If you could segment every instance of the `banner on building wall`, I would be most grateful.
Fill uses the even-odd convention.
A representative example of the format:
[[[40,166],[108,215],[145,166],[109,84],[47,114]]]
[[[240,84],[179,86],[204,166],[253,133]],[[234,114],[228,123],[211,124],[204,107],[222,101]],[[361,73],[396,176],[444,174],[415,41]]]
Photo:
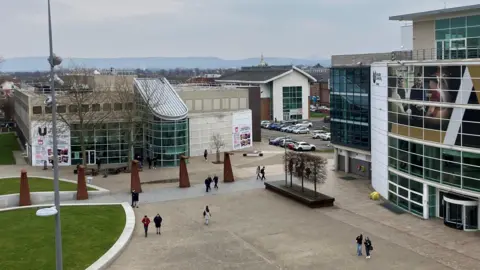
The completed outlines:
[[[466,66],[450,64],[451,65],[434,66],[410,65],[389,67],[388,89],[389,107],[388,119],[389,123],[389,132],[403,136],[450,145],[480,148],[480,110],[475,109],[480,103],[480,65],[474,65]],[[461,106],[468,106],[467,109]]]
[[[45,161],[50,165],[53,158],[53,145],[52,126],[50,122],[37,121],[33,121],[31,125],[31,148],[32,166],[43,166]],[[71,148],[70,144],[71,140],[70,131],[67,125],[61,122],[57,123],[57,138],[58,146],[56,150],[58,154],[58,166],[67,166],[71,165]]]
[[[246,111],[236,112],[232,115],[232,127],[233,131],[232,134],[233,146],[233,150],[237,150],[253,146],[252,145],[252,114],[250,110]]]

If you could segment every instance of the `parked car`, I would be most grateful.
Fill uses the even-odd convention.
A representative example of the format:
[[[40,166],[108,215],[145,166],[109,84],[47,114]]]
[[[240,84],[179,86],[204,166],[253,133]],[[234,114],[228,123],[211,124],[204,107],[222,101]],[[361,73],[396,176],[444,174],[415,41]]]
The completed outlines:
[[[275,129],[275,130],[280,131],[282,128],[287,126],[288,125],[284,123],[280,123],[282,124],[277,125]]]
[[[270,145],[274,145],[276,146],[280,144],[280,143],[286,139],[289,139],[289,137],[277,137],[279,138],[270,139],[269,142]]]
[[[272,130],[276,128],[279,124],[280,123],[271,123],[268,127],[268,129]]]
[[[319,138],[325,141],[330,141],[331,139],[331,133],[323,133],[321,134],[320,134]]]
[[[264,128],[268,128],[268,126],[272,123],[269,121],[262,121],[261,123],[261,127]]]
[[[321,135],[327,133],[323,131],[317,132],[319,131],[314,131],[316,132],[313,132],[312,138],[315,139],[321,139]]]
[[[287,148],[291,150],[294,150],[294,147],[297,142],[290,142],[288,143],[287,144]]]
[[[298,127],[300,128],[296,128],[293,132],[293,133],[298,134],[307,134],[311,131],[306,127]]]
[[[284,130],[289,133],[292,133],[295,128],[298,128],[294,125],[292,125],[286,128],[288,129]]]
[[[308,142],[298,142],[294,144],[293,148],[297,151],[315,151],[316,148],[315,145],[307,143]]]
[[[285,132],[286,132],[288,128],[292,126],[291,124],[285,124],[285,126],[281,127],[280,131]]]
[[[292,139],[288,138],[287,139],[281,140],[279,144],[278,145],[278,146],[283,147],[287,146],[286,145],[288,146],[288,144],[293,143],[297,142],[296,141]]]

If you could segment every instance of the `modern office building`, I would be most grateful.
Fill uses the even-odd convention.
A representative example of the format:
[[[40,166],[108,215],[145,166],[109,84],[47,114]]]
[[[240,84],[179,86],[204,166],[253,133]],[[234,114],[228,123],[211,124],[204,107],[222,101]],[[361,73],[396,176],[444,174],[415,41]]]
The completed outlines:
[[[434,218],[442,218],[445,225],[461,230],[470,231],[479,230],[480,203],[480,53],[480,4],[390,17],[390,20],[411,21],[413,25],[413,47],[412,60],[406,61],[399,60],[373,63],[371,70],[371,125],[372,157],[372,185],[380,194],[391,202],[411,213],[425,219]]]
[[[252,131],[252,112],[249,108],[249,95],[252,89],[242,89],[230,88],[224,91],[185,89],[177,91],[166,79],[139,78],[129,75],[112,75],[91,74],[82,76],[82,90],[75,95],[67,87],[59,85],[57,94],[59,119],[57,133],[59,158],[59,165],[65,166],[80,164],[83,160],[81,141],[85,142],[85,162],[89,165],[95,164],[98,158],[103,164],[123,164],[128,161],[128,156],[139,156],[155,158],[159,167],[178,166],[181,155],[202,155],[205,149],[213,153],[212,135],[219,133],[226,146],[220,151],[230,151],[252,147],[255,134]],[[27,152],[28,160],[33,166],[42,166],[52,158],[51,108],[45,105],[45,100],[49,93],[49,87],[38,86],[25,86],[15,92],[15,119],[18,124],[18,132]],[[83,115],[83,130],[80,124],[79,115]],[[130,150],[129,141],[135,141]],[[255,119],[259,124],[261,119]],[[135,123],[133,130],[131,123]],[[260,93],[256,91],[259,99]],[[191,108],[193,113],[188,113]]]
[[[259,66],[249,67],[244,67],[240,70],[231,74],[224,75],[215,81],[224,85],[232,84],[248,86],[255,86],[260,88],[261,100],[260,116],[262,120],[276,120],[305,119],[309,119],[309,109],[308,102],[310,91],[310,82],[316,82],[315,78],[306,72],[294,66],[269,66],[262,61]]]
[[[334,147],[335,155],[335,169],[344,172],[356,174],[369,179],[371,178],[371,155],[370,151],[371,147],[370,132],[371,129],[370,120],[374,115],[370,116],[370,87],[372,79],[370,65],[377,61],[390,60],[392,55],[401,59],[411,55],[407,52],[394,52],[392,53],[380,53],[349,55],[336,55],[332,56],[332,66],[330,70],[330,110],[331,142]]]

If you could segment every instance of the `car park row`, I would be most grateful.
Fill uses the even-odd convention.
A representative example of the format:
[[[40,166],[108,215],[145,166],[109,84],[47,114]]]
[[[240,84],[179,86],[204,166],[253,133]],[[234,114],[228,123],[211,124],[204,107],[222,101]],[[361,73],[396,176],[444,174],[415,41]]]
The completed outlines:
[[[324,128],[320,130],[315,130],[311,131],[309,128],[313,126],[311,122],[307,121],[301,121],[299,124],[298,121],[292,120],[294,121],[283,121],[279,122],[261,121],[261,127],[266,129],[279,131],[288,133],[301,134],[311,134],[313,139],[319,139],[329,141],[331,136],[328,130]]]

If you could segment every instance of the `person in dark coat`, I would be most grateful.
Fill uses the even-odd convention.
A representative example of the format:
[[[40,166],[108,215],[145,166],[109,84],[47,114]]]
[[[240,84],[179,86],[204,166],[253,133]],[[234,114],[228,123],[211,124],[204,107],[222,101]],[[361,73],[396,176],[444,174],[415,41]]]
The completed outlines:
[[[219,180],[217,175],[214,175],[213,180],[214,184],[214,188],[218,190],[218,180]]]
[[[154,219],[153,221],[154,221],[156,229],[156,233],[160,235],[161,234],[160,227],[161,229],[161,224],[163,220],[161,216],[158,214],[157,214]]]
[[[150,156],[147,157],[148,168],[151,169],[152,167],[152,158],[151,160]]]
[[[146,214],[142,220],[142,222],[144,226],[145,237],[147,237],[148,231],[148,227],[150,223],[150,219],[147,216]]]
[[[205,149],[204,152],[204,157],[205,161],[207,161],[208,153],[207,149]]]
[[[97,167],[97,171],[99,172],[101,168],[101,162],[100,158],[97,158],[96,163]]]
[[[356,237],[357,251],[357,256],[362,256],[362,250],[363,238],[363,234],[360,234],[360,235]]]
[[[139,194],[139,193],[135,191],[137,190],[132,190],[131,194],[132,198],[132,208],[138,208]]]
[[[205,179],[206,192],[209,192],[211,189],[212,178],[209,176]]]
[[[264,165],[260,171],[261,176],[260,180],[266,180],[265,175],[265,167]]]
[[[373,249],[373,247],[370,239],[368,238],[370,237],[366,237],[365,239],[364,246],[365,244],[366,258],[369,259],[370,259],[370,253]]]

